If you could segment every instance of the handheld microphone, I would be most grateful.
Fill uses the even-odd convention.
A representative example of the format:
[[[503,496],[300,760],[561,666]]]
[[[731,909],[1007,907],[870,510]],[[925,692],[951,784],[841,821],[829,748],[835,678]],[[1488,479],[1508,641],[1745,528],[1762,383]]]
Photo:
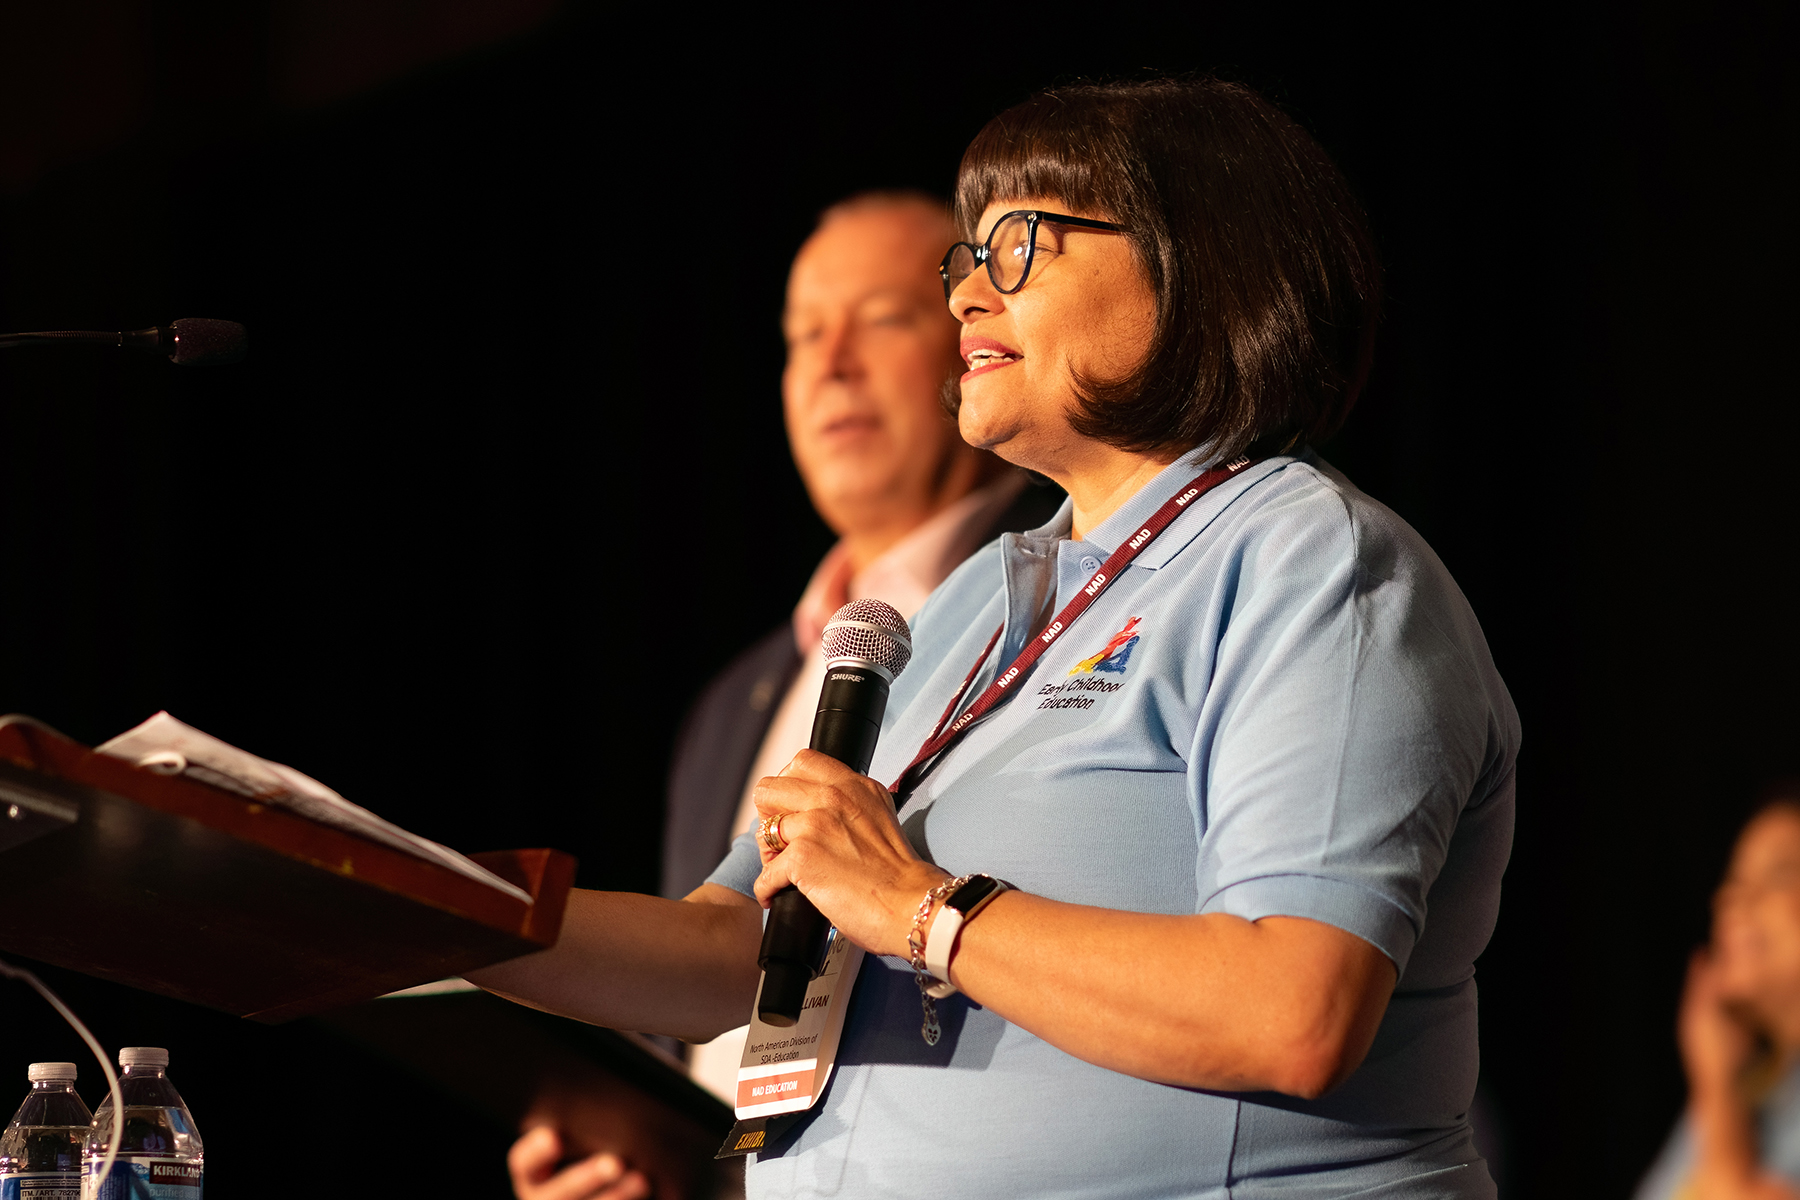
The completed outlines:
[[[866,773],[873,755],[892,680],[904,669],[913,653],[907,623],[894,608],[878,600],[856,600],[840,609],[824,629],[822,645],[827,670],[809,746],[862,773]],[[764,972],[757,1013],[764,1023],[783,1028],[797,1024],[809,985],[823,967],[829,947],[830,923],[799,890],[789,885],[773,897],[757,963]]]
[[[247,332],[240,323],[224,320],[196,318],[177,319],[166,326],[126,332],[78,331],[49,331],[0,335],[0,350],[31,344],[99,344],[164,353],[175,363],[183,365],[217,365],[241,360],[247,354]]]

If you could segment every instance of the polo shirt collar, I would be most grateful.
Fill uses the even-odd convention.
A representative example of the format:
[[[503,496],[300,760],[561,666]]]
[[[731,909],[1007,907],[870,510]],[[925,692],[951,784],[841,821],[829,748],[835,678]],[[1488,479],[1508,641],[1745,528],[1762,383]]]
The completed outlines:
[[[1047,622],[1056,600],[1059,548],[1067,543],[1072,526],[1072,501],[1066,498],[1055,515],[1040,528],[1020,533],[1006,533],[1001,540],[1001,555],[1005,600],[1001,653],[991,663],[1009,663],[1015,658],[1032,632]]]
[[[1097,558],[1104,560],[1139,530],[1182,486],[1218,462],[1219,456],[1205,446],[1186,453],[1165,468],[1083,539]],[[1293,455],[1272,457],[1218,486],[1181,515],[1134,559],[1132,565],[1154,570],[1163,567],[1190,542],[1236,497],[1252,484],[1293,460]]]
[[[1092,572],[1077,559],[1087,556],[1104,561],[1185,484],[1218,460],[1217,455],[1204,447],[1186,453],[1160,472],[1080,542],[1071,541],[1072,503],[1069,499],[1043,527],[1022,533],[1008,533],[1000,540],[1005,599],[1005,612],[1000,654],[989,661],[998,664],[1013,661],[1032,632],[1046,624],[1061,599],[1059,582],[1075,587]],[[1229,480],[1195,502],[1133,560],[1132,567],[1160,569],[1191,542],[1237,496],[1255,482],[1292,461],[1295,456],[1276,456]]]

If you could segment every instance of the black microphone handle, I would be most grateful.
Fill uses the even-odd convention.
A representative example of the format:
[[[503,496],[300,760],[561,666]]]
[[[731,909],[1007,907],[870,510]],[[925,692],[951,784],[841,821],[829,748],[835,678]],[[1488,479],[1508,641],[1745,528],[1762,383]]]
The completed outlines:
[[[85,343],[137,349],[160,350],[164,348],[165,332],[161,327],[143,330],[123,332],[111,331],[53,331],[0,334],[0,349],[9,349],[17,346],[37,344],[66,344]]]
[[[799,890],[789,885],[772,898],[758,961],[765,974],[758,1002],[758,1017],[769,1025],[785,1028],[797,1024],[808,987],[822,969],[829,947],[830,923]],[[880,673],[860,663],[837,662],[828,667],[809,747],[841,762],[860,773],[866,773],[873,756],[889,691],[888,680]]]

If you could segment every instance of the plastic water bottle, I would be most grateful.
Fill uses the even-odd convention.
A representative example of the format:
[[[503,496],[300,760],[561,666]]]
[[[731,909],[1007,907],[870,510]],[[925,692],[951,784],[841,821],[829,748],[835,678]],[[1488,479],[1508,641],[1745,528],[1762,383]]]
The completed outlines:
[[[83,1149],[92,1115],[73,1088],[77,1073],[75,1063],[32,1063],[27,1070],[32,1090],[0,1138],[0,1200],[78,1200]]]
[[[102,1186],[98,1181],[112,1133],[114,1114],[110,1093],[96,1113],[85,1140],[83,1200],[201,1200],[203,1193],[203,1143],[188,1108],[165,1073],[170,1057],[164,1048],[128,1047],[119,1051],[120,1083],[124,1106],[123,1136],[112,1174]]]

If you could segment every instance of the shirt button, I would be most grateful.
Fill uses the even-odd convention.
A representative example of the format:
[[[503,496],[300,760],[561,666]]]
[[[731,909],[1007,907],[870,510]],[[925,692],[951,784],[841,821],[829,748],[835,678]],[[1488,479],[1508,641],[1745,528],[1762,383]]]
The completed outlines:
[[[1101,565],[1100,561],[1096,558],[1090,555],[1081,558],[1079,562],[1080,569],[1087,572],[1097,571]]]

